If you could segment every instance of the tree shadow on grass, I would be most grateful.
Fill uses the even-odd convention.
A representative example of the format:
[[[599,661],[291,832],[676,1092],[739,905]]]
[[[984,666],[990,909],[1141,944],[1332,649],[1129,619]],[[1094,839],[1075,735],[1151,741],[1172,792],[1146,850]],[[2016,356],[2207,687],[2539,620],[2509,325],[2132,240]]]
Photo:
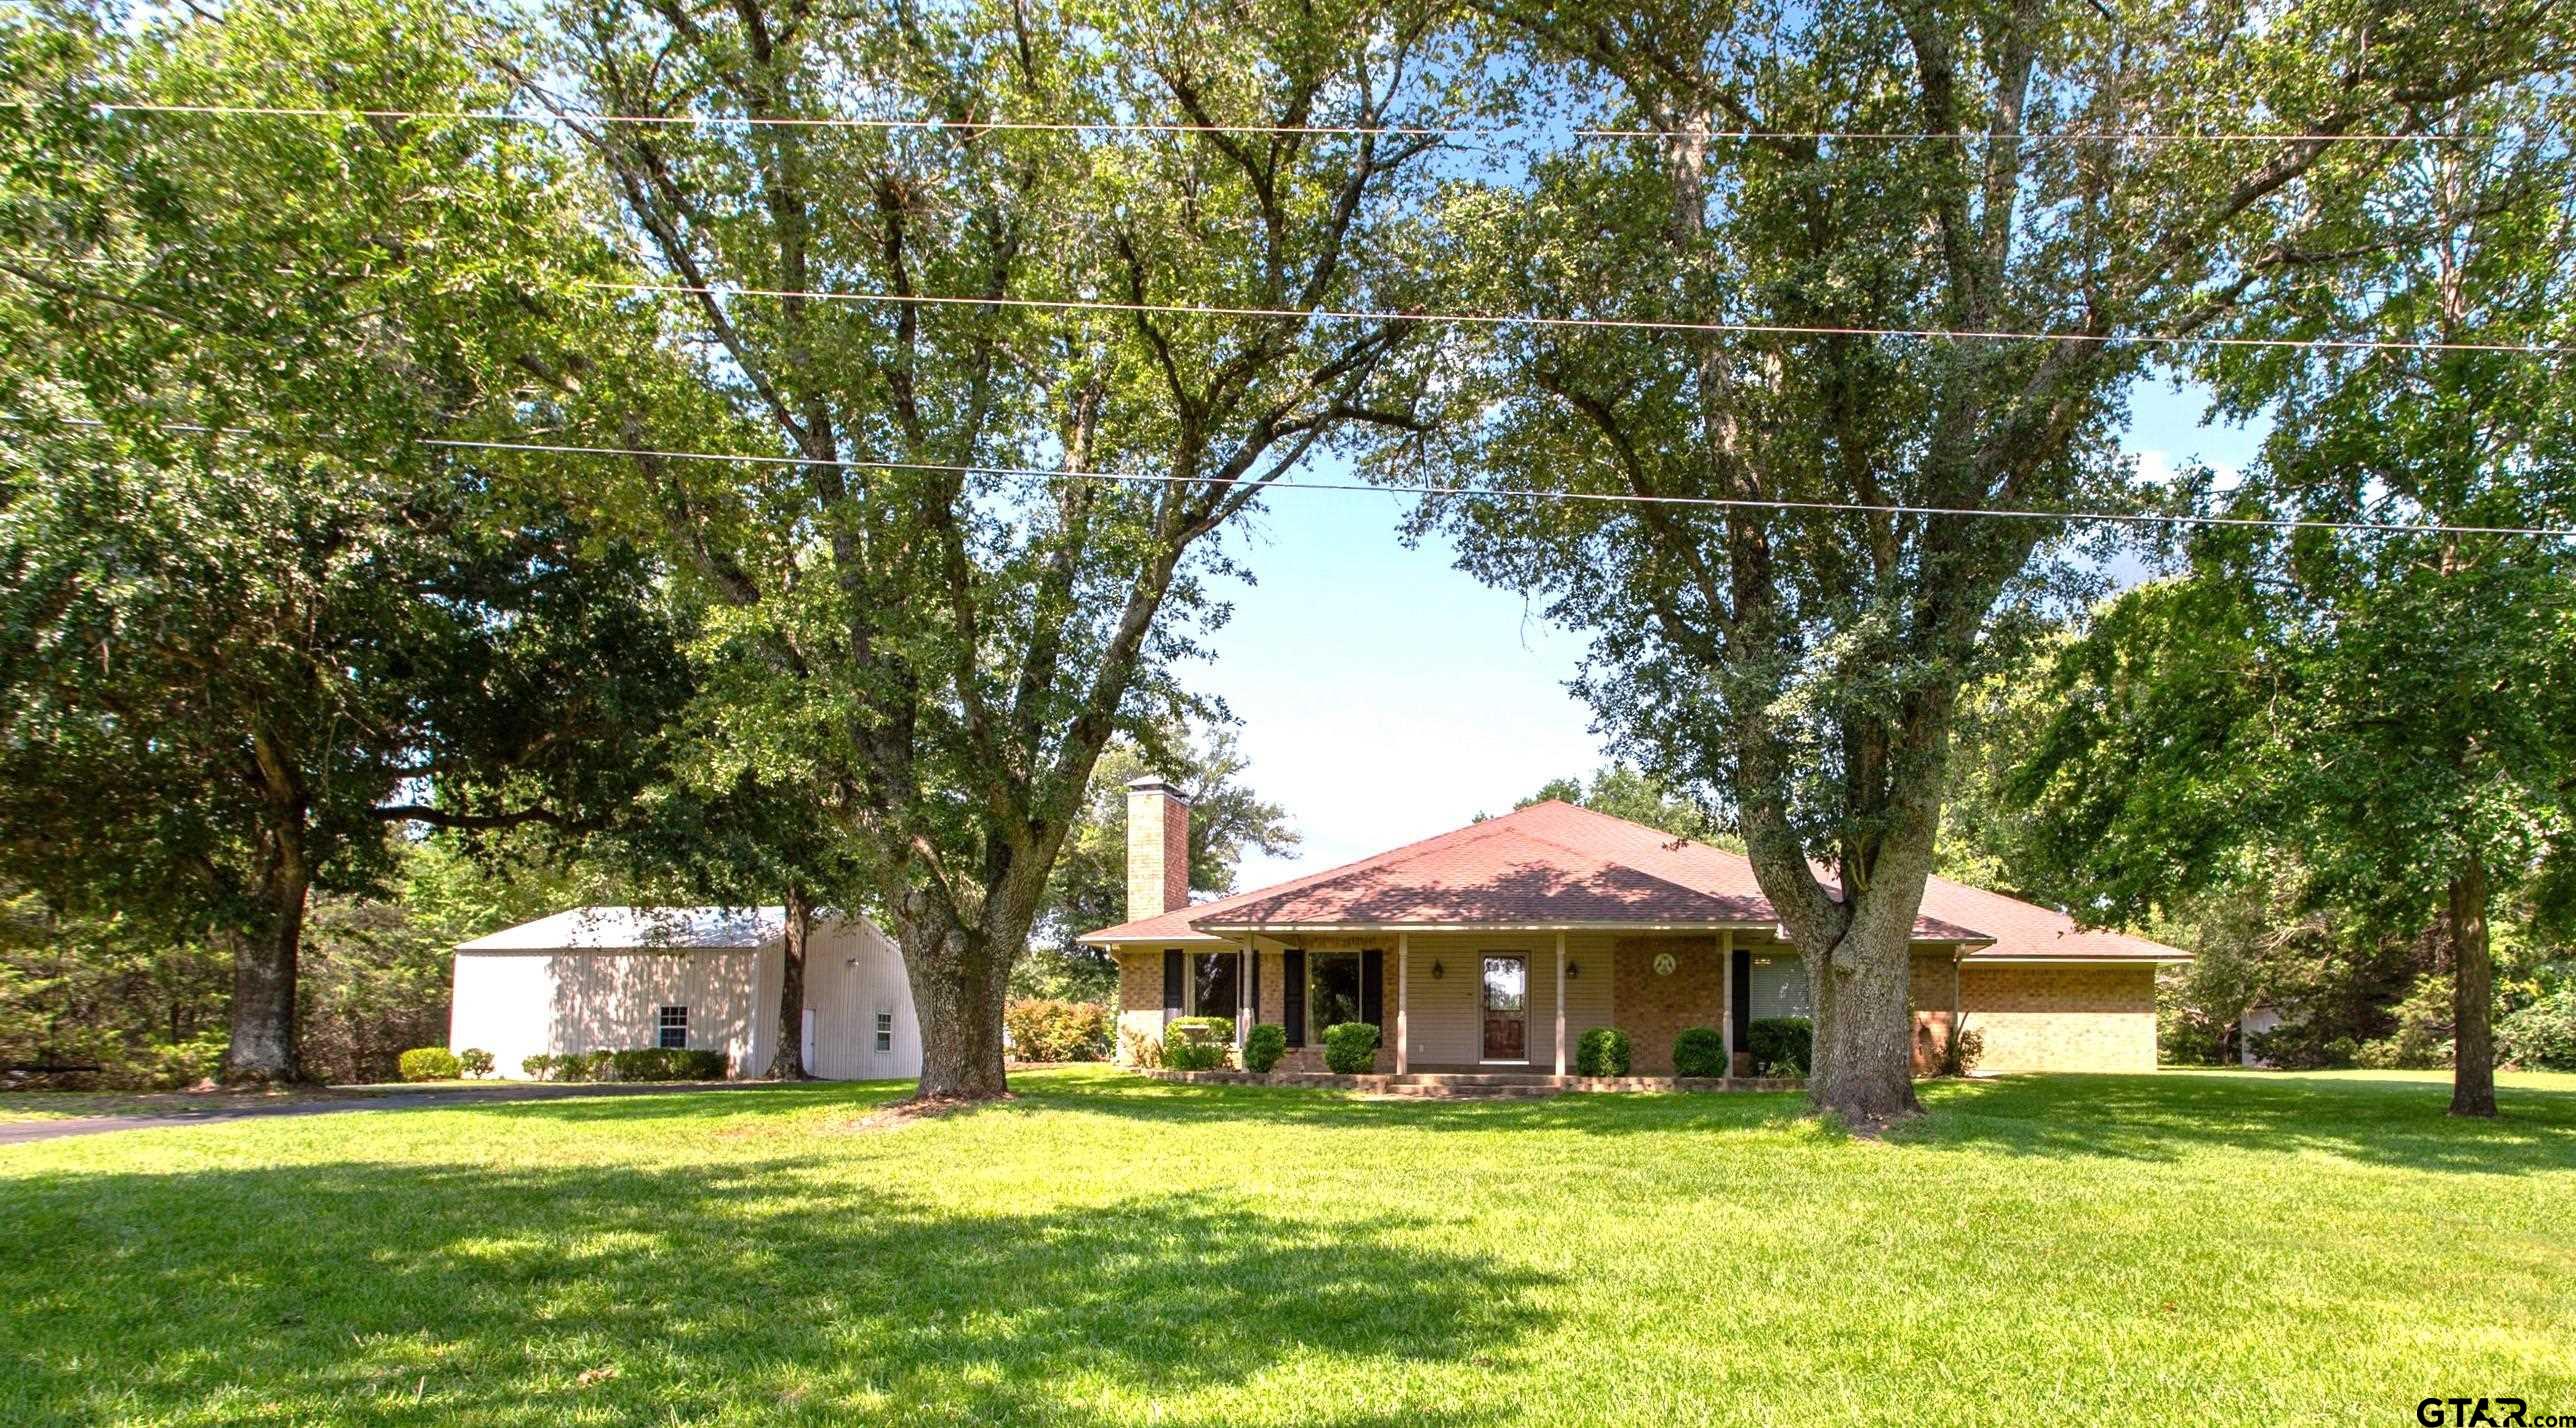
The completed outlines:
[[[1770,1131],[1808,1120],[1809,1100],[1800,1092],[1684,1093],[1568,1092],[1544,1098],[1479,1100],[1356,1096],[1344,1091],[1282,1086],[1173,1083],[1132,1076],[1021,1086],[1022,1106],[1116,1117],[1158,1126],[1233,1121],[1322,1131],[1403,1129],[1442,1132],[1548,1131],[1608,1135],[1686,1131]]]
[[[2493,1122],[2448,1116],[2449,1085],[2428,1081],[2165,1075],[2031,1075],[1939,1083],[1924,1090],[1929,1117],[1894,1134],[1898,1143],[1987,1149],[2026,1155],[2172,1161],[2209,1148],[2271,1153],[2318,1152],[2365,1164],[2469,1174],[2525,1174],[2576,1169],[2576,1094],[2552,1090],[2499,1087],[2501,1118]]]
[[[1206,1395],[1289,1362],[1318,1361],[1334,1374],[1461,1358],[1501,1366],[1542,1352],[1529,1294],[1541,1277],[1413,1243],[1413,1224],[1385,1217],[1315,1226],[1228,1199],[1182,1194],[1046,1213],[977,1213],[847,1182],[848,1164],[798,1160],[725,1165],[708,1170],[417,1168],[349,1163],[160,1175],[43,1175],[11,1184],[13,1230],[0,1253],[0,1420],[18,1424],[138,1419],[434,1423],[971,1421],[1094,1424],[1129,1420],[1140,1392],[1172,1423],[1207,1422]],[[1456,1424],[1496,1421],[1499,1413],[1461,1410]],[[1383,1399],[1345,1421],[1382,1422]]]

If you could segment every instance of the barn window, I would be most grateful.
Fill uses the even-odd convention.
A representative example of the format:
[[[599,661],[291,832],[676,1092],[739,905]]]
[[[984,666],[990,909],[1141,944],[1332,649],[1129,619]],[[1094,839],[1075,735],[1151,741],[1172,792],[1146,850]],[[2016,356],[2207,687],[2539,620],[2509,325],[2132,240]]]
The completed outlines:
[[[659,1008],[657,1046],[667,1049],[684,1049],[687,1044],[688,1010],[686,1006],[665,1005]]]
[[[874,1050],[880,1053],[892,1052],[893,1046],[893,1013],[889,1010],[881,1009],[875,1012],[874,1029]]]

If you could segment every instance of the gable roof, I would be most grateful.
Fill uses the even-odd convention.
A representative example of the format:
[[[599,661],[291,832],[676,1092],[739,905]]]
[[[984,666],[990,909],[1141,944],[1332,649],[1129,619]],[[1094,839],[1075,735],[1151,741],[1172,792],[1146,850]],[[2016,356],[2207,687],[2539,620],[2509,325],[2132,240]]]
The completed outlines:
[[[668,907],[580,906],[456,945],[459,952],[569,950],[758,949],[785,935],[784,907]]]
[[[1773,928],[1778,920],[1744,856],[1553,799],[1315,874],[1085,934],[1083,943],[1216,943],[1234,935],[1364,927],[1556,926]],[[2188,954],[2122,934],[2083,930],[2061,913],[2000,894],[1931,878],[1913,933],[1915,940],[1980,946],[1977,959],[2183,960]]]

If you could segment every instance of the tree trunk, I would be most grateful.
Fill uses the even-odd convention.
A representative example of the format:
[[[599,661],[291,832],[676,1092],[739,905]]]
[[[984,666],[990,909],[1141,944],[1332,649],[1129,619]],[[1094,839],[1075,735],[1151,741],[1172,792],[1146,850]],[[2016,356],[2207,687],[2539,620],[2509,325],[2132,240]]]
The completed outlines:
[[[1857,917],[1838,945],[1822,956],[1809,955],[1815,1045],[1808,1090],[1815,1108],[1835,1113],[1852,1125],[1873,1126],[1920,1113],[1912,1081],[1913,1020],[1910,1002],[1910,918],[1890,934],[1878,918]]]
[[[813,915],[808,895],[802,884],[790,881],[785,894],[785,920],[777,1044],[767,1074],[768,1079],[791,1081],[810,1079],[803,1056],[806,961]]]
[[[2449,1114],[2492,1118],[2497,1114],[2494,1095],[2492,1030],[2493,970],[2487,918],[2488,885],[2482,857],[2473,851],[2457,870],[2449,886],[2447,915],[2453,952],[2454,991],[2454,1091]]]
[[[261,920],[234,941],[234,982],[230,1013],[230,1037],[219,1071],[222,1082],[235,1085],[284,1084],[301,1078],[296,1042],[297,979],[301,937],[310,883],[300,848],[290,839],[278,838],[261,881]]]
[[[973,931],[952,926],[936,927],[898,915],[896,935],[912,990],[922,1045],[922,1068],[916,1092],[917,1099],[992,1099],[1008,1095],[1001,1019],[1009,983],[1010,957],[993,953],[991,941]]]

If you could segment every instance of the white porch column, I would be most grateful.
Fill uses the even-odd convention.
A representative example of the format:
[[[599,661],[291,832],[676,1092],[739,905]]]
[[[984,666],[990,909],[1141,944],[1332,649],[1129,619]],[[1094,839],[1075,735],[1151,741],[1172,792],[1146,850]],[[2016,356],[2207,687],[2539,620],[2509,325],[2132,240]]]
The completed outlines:
[[[1565,999],[1566,975],[1566,937],[1564,931],[1558,930],[1555,940],[1554,1028],[1554,1075],[1564,1077],[1567,1072],[1567,1053]]]
[[[1719,946],[1721,991],[1720,1004],[1720,1027],[1725,1056],[1723,1075],[1732,1076],[1734,1068],[1733,1015],[1734,978],[1733,973],[1733,929],[1727,929],[1720,932]]]
[[[1398,940],[1398,963],[1397,972],[1398,990],[1395,1026],[1394,1068],[1397,1075],[1406,1074],[1409,1060],[1409,936],[1400,932]]]

